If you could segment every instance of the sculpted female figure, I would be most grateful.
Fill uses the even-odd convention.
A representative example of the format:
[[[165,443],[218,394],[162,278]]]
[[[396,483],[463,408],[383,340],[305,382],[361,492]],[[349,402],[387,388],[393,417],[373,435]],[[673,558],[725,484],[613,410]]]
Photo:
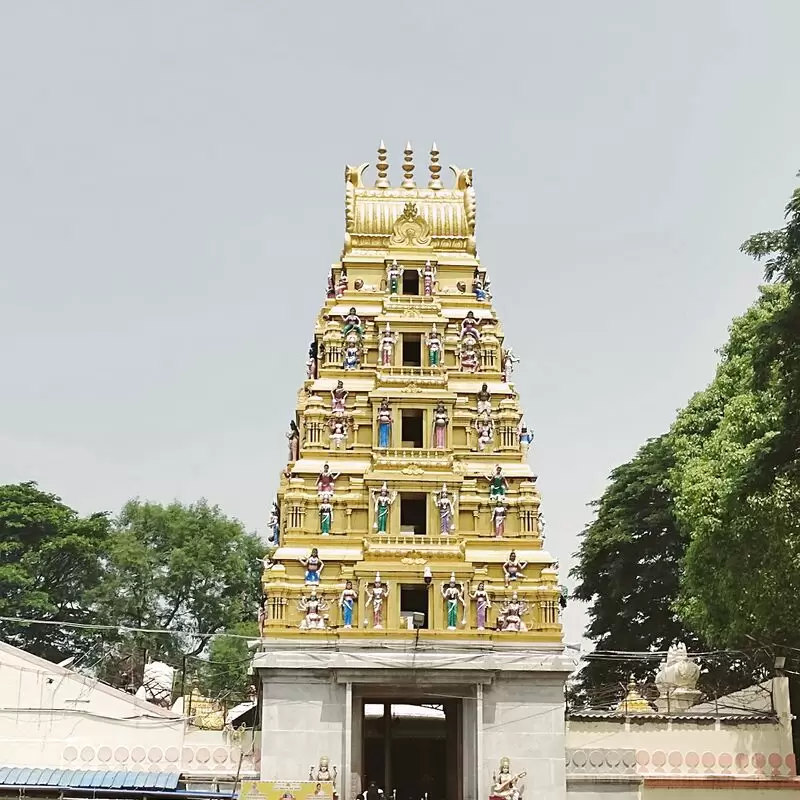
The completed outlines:
[[[396,260],[394,260],[386,267],[386,275],[387,285],[390,295],[394,295],[398,294],[399,285],[399,281],[403,271],[403,268],[398,265]]]
[[[469,595],[476,601],[476,621],[478,630],[484,630],[488,620],[488,611],[492,606],[489,595],[485,588],[485,584],[482,580],[473,594]]]
[[[323,466],[323,470],[319,475],[316,484],[316,488],[320,496],[323,492],[327,492],[333,495],[335,490],[335,479],[339,477],[339,473],[333,474],[329,472],[330,468],[327,462]]]
[[[270,530],[270,536],[268,537],[268,541],[276,546],[279,546],[280,526],[279,510],[277,502],[273,501],[270,516],[268,523],[268,527]]]
[[[286,436],[289,441],[288,450],[289,450],[288,454],[289,462],[294,462],[298,460],[299,455],[300,433],[298,426],[294,420],[290,420],[290,429]]]
[[[354,608],[355,603],[358,597],[358,593],[353,587],[352,580],[347,580],[345,588],[340,595],[339,602],[342,614],[343,627],[348,629],[352,628]]]
[[[391,331],[389,322],[387,321],[385,328],[382,334],[380,344],[381,364],[384,366],[391,366],[393,362],[394,347],[398,337],[397,333]]]
[[[433,421],[434,429],[433,433],[434,449],[442,450],[446,449],[447,431],[449,420],[448,414],[443,402],[439,401],[434,411],[434,419]]]
[[[508,586],[511,582],[525,577],[522,570],[527,567],[527,562],[517,560],[516,553],[512,550],[507,561],[503,565],[503,571],[505,578],[505,585]]]
[[[472,338],[476,341],[480,341],[480,332],[478,327],[479,321],[475,316],[473,311],[470,310],[462,322],[461,329],[461,338],[469,337]]]
[[[332,525],[333,506],[331,501],[333,496],[331,492],[324,491],[319,494],[319,507],[320,529],[321,535],[326,536],[330,534]]]
[[[443,342],[441,336],[434,322],[431,332],[425,335],[425,340],[428,348],[429,360],[429,366],[434,367],[441,366],[442,362]]]
[[[318,584],[320,581],[321,573],[324,567],[324,562],[319,558],[318,550],[315,546],[308,557],[302,557],[297,560],[304,566],[306,571],[305,580],[306,584]]]
[[[441,593],[446,602],[448,630],[456,630],[457,626],[458,608],[459,602],[465,609],[466,607],[463,591],[463,586],[456,583],[454,573],[451,573],[450,582],[442,584]]]
[[[514,364],[519,362],[520,359],[515,356],[511,348],[503,351],[503,357],[502,361],[503,367],[503,381],[510,382],[513,370]]]
[[[508,489],[508,483],[502,471],[502,467],[500,465],[496,465],[494,474],[485,476],[489,483],[489,492],[490,500],[494,499],[498,496],[504,496]]]
[[[496,505],[492,510],[491,518],[493,525],[495,538],[502,538],[504,535],[504,529],[507,512],[506,506],[504,504],[501,496],[498,496]]]
[[[365,605],[372,606],[373,628],[378,629],[383,629],[383,615],[384,601],[387,599],[389,590],[388,585],[384,585],[381,581],[379,573],[376,573],[375,583],[370,587],[366,587],[366,593],[367,597]]]
[[[479,415],[484,415],[491,416],[491,393],[488,389],[488,384],[483,382],[481,389],[477,394],[477,411]]]
[[[325,621],[321,613],[329,606],[321,597],[318,597],[316,587],[310,589],[309,596],[301,598],[298,605],[299,609],[306,614],[300,624],[300,629],[325,629]]]
[[[336,297],[341,298],[348,289],[348,278],[346,266],[342,266],[339,279],[337,284],[336,291]]]
[[[525,632],[528,630],[526,625],[522,619],[523,614],[527,612],[527,604],[519,600],[516,590],[508,601],[506,600],[503,607],[498,615],[498,621],[500,624],[500,629],[504,631]]]
[[[475,340],[470,337],[465,340],[462,346],[460,353],[461,371],[469,373],[476,373],[478,366],[478,354],[475,348]]]
[[[391,444],[392,415],[388,399],[384,398],[381,402],[378,412],[378,447],[382,449],[389,448]]]
[[[519,781],[528,774],[524,772],[516,774],[512,774],[510,770],[510,762],[508,758],[504,757],[501,761],[500,770],[499,774],[493,775],[492,786],[489,800],[520,800],[522,791],[519,785]]]
[[[343,380],[338,380],[335,388],[331,391],[332,403],[332,412],[335,414],[343,414],[345,411],[345,403],[348,392],[344,388]]]
[[[432,265],[428,259],[423,269],[420,272],[423,279],[423,294],[430,297],[433,293],[436,277],[436,267]]]
[[[447,535],[454,531],[455,527],[454,520],[454,505],[452,496],[448,492],[446,484],[443,484],[441,491],[434,492],[434,501],[439,511],[440,517],[440,531],[441,535]]]
[[[375,519],[374,526],[379,533],[387,533],[388,525],[389,510],[397,495],[396,491],[390,493],[385,481],[374,501]],[[372,490],[373,495],[375,490]]]

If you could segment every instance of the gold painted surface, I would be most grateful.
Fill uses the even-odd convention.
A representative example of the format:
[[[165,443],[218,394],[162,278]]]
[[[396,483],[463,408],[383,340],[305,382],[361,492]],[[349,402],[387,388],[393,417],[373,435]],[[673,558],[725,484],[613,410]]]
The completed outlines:
[[[325,298],[325,274],[320,279],[322,306],[314,326],[307,328],[321,350],[315,372],[299,391],[295,418],[300,431],[299,456],[282,474],[277,495],[280,508],[280,546],[271,556],[274,564],[264,572],[265,610],[262,634],[269,637],[374,638],[414,635],[401,615],[402,586],[427,586],[427,626],[419,635],[456,640],[560,643],[560,592],[553,558],[544,550],[536,478],[518,438],[523,412],[512,380],[503,374],[504,334],[490,301],[480,301],[471,290],[476,270],[486,279],[475,248],[476,203],[471,170],[452,168],[454,179],[442,179],[435,147],[428,170],[414,170],[413,154],[406,150],[402,185],[391,186],[386,149],[380,150],[377,178],[366,177],[367,164],[345,169],[345,246],[340,260],[331,267],[331,285],[338,288],[345,272],[348,288]],[[324,565],[316,592],[321,601],[321,629],[300,629],[306,615],[300,605],[310,594],[301,560],[316,546]],[[425,296],[422,273],[418,278],[418,294],[406,294],[401,276],[396,294],[390,294],[387,269],[393,261],[412,277],[429,262],[437,270],[433,293]],[[499,464],[508,482],[504,536],[495,538],[488,478]],[[345,371],[343,321],[352,307],[362,321],[361,368]],[[478,367],[475,373],[460,371],[462,324],[470,311],[479,322]],[[331,502],[332,523],[329,535],[321,533],[317,477],[326,462],[337,477]],[[526,632],[493,631],[498,612],[515,591],[524,603]],[[485,382],[491,394],[493,441],[480,451],[476,424],[479,392]],[[401,520],[401,500],[412,493],[425,498],[425,535],[413,534]],[[340,379],[347,394],[343,415],[347,430],[338,446],[331,435],[332,391]],[[454,531],[442,536],[434,495],[444,484],[454,495]],[[374,494],[384,484],[399,495],[391,507],[386,535],[377,532]],[[452,576],[463,591],[456,630],[449,629],[442,587]],[[388,588],[381,628],[376,628],[367,593],[377,574]],[[402,439],[403,412],[412,410],[422,415],[423,447]],[[390,448],[378,448],[378,409],[383,399],[389,400],[393,421]],[[492,602],[486,631],[477,630],[476,600],[471,597],[483,581]],[[434,409],[442,401],[449,419],[444,449],[433,448]],[[352,629],[345,629],[340,596],[349,580],[356,592]],[[508,583],[502,567],[513,549],[526,565],[520,580]],[[430,365],[426,339],[435,324],[442,346],[441,365]],[[403,343],[421,335],[421,363],[404,365]],[[381,343],[387,322],[396,336],[390,365],[381,363]]]

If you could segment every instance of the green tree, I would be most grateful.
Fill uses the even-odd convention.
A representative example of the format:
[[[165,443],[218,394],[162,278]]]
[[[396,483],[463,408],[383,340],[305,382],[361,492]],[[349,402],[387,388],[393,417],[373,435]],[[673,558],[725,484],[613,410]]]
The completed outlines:
[[[29,618],[56,622],[82,624],[98,622],[97,608],[93,601],[93,592],[100,583],[103,572],[103,561],[109,542],[109,520],[104,512],[82,517],[55,495],[41,491],[33,481],[19,484],[0,486],[0,616]],[[68,656],[84,654],[99,644],[100,634],[75,628],[46,625],[30,625],[0,621],[0,638],[44,658],[58,661]]]
[[[675,472],[676,515],[692,534],[686,554],[679,606],[682,617],[714,646],[740,648],[775,642],[800,644],[796,621],[800,606],[800,485],[792,478],[791,464],[776,461],[787,413],[781,364],[775,360],[766,373],[762,357],[776,319],[782,318],[791,300],[787,286],[781,284],[764,287],[756,304],[732,325],[730,338],[711,386],[694,398],[676,420],[673,433],[678,467]],[[692,434],[699,419],[715,418],[713,429],[703,438]],[[771,479],[765,480],[764,465],[771,464]]]
[[[242,621],[255,620],[259,603],[262,545],[256,536],[247,532],[238,520],[228,518],[219,509],[203,500],[191,505],[173,503],[168,506],[133,500],[126,504],[115,523],[110,547],[107,574],[98,596],[111,618],[121,625],[172,632],[171,636],[155,633],[135,633],[121,637],[114,658],[108,660],[104,676],[117,683],[129,682],[137,686],[146,658],[159,658],[177,666],[185,655],[196,656],[205,650],[211,634],[231,629]]]
[[[214,637],[208,649],[208,659],[200,662],[199,667],[200,687],[207,696],[223,699],[230,705],[240,701],[247,697],[249,688],[253,682],[253,677],[249,673],[253,653],[249,649],[247,640],[239,637],[251,637],[255,640],[259,635],[258,624],[254,620],[235,625],[225,633],[234,635],[222,635]]]
[[[645,444],[631,461],[616,468],[602,497],[593,503],[595,518],[582,532],[576,565],[570,575],[579,581],[573,596],[589,603],[589,622],[585,635],[595,642],[597,657],[586,664],[579,678],[582,690],[589,691],[595,702],[612,701],[616,686],[624,682],[633,674],[640,678],[651,675],[658,658],[632,663],[631,658],[614,659],[602,656],[603,651],[641,652],[666,650],[677,638],[696,650],[699,643],[680,621],[673,606],[678,593],[681,563],[688,541],[686,533],[675,517],[670,478],[674,458],[669,437],[664,435]]]

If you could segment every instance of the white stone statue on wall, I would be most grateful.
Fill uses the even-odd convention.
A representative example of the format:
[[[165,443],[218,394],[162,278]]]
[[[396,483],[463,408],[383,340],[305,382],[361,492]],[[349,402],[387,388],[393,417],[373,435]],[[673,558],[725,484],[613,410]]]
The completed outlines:
[[[521,779],[527,775],[525,771],[515,774],[511,773],[510,761],[507,757],[501,758],[500,771],[492,775],[492,785],[488,800],[520,800],[525,786],[520,784]]]
[[[685,644],[679,643],[669,647],[666,659],[662,663],[655,679],[655,683],[660,695],[656,702],[659,711],[666,712],[682,712],[698,702],[701,692],[696,688],[700,673],[700,668],[698,664],[690,659]]]
[[[338,772],[336,766],[330,767],[328,756],[321,756],[318,766],[311,765],[309,773],[309,782],[331,782],[336,788],[336,780]]]

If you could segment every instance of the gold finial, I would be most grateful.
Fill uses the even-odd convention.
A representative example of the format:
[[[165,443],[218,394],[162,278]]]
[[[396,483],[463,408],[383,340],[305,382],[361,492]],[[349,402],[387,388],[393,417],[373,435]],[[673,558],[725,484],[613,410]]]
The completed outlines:
[[[377,179],[375,185],[376,188],[388,188],[390,185],[387,175],[389,167],[387,156],[387,150],[383,140],[381,140],[378,150],[378,158],[376,166],[377,174]]]
[[[430,154],[431,160],[429,169],[431,176],[430,180],[428,184],[428,188],[436,190],[441,189],[442,185],[440,176],[441,166],[439,163],[439,151],[435,142],[432,143]]]
[[[413,149],[409,140],[404,151],[404,162],[402,166],[404,174],[404,179],[401,185],[402,188],[415,188],[415,184],[413,174],[415,167],[413,163]]]

